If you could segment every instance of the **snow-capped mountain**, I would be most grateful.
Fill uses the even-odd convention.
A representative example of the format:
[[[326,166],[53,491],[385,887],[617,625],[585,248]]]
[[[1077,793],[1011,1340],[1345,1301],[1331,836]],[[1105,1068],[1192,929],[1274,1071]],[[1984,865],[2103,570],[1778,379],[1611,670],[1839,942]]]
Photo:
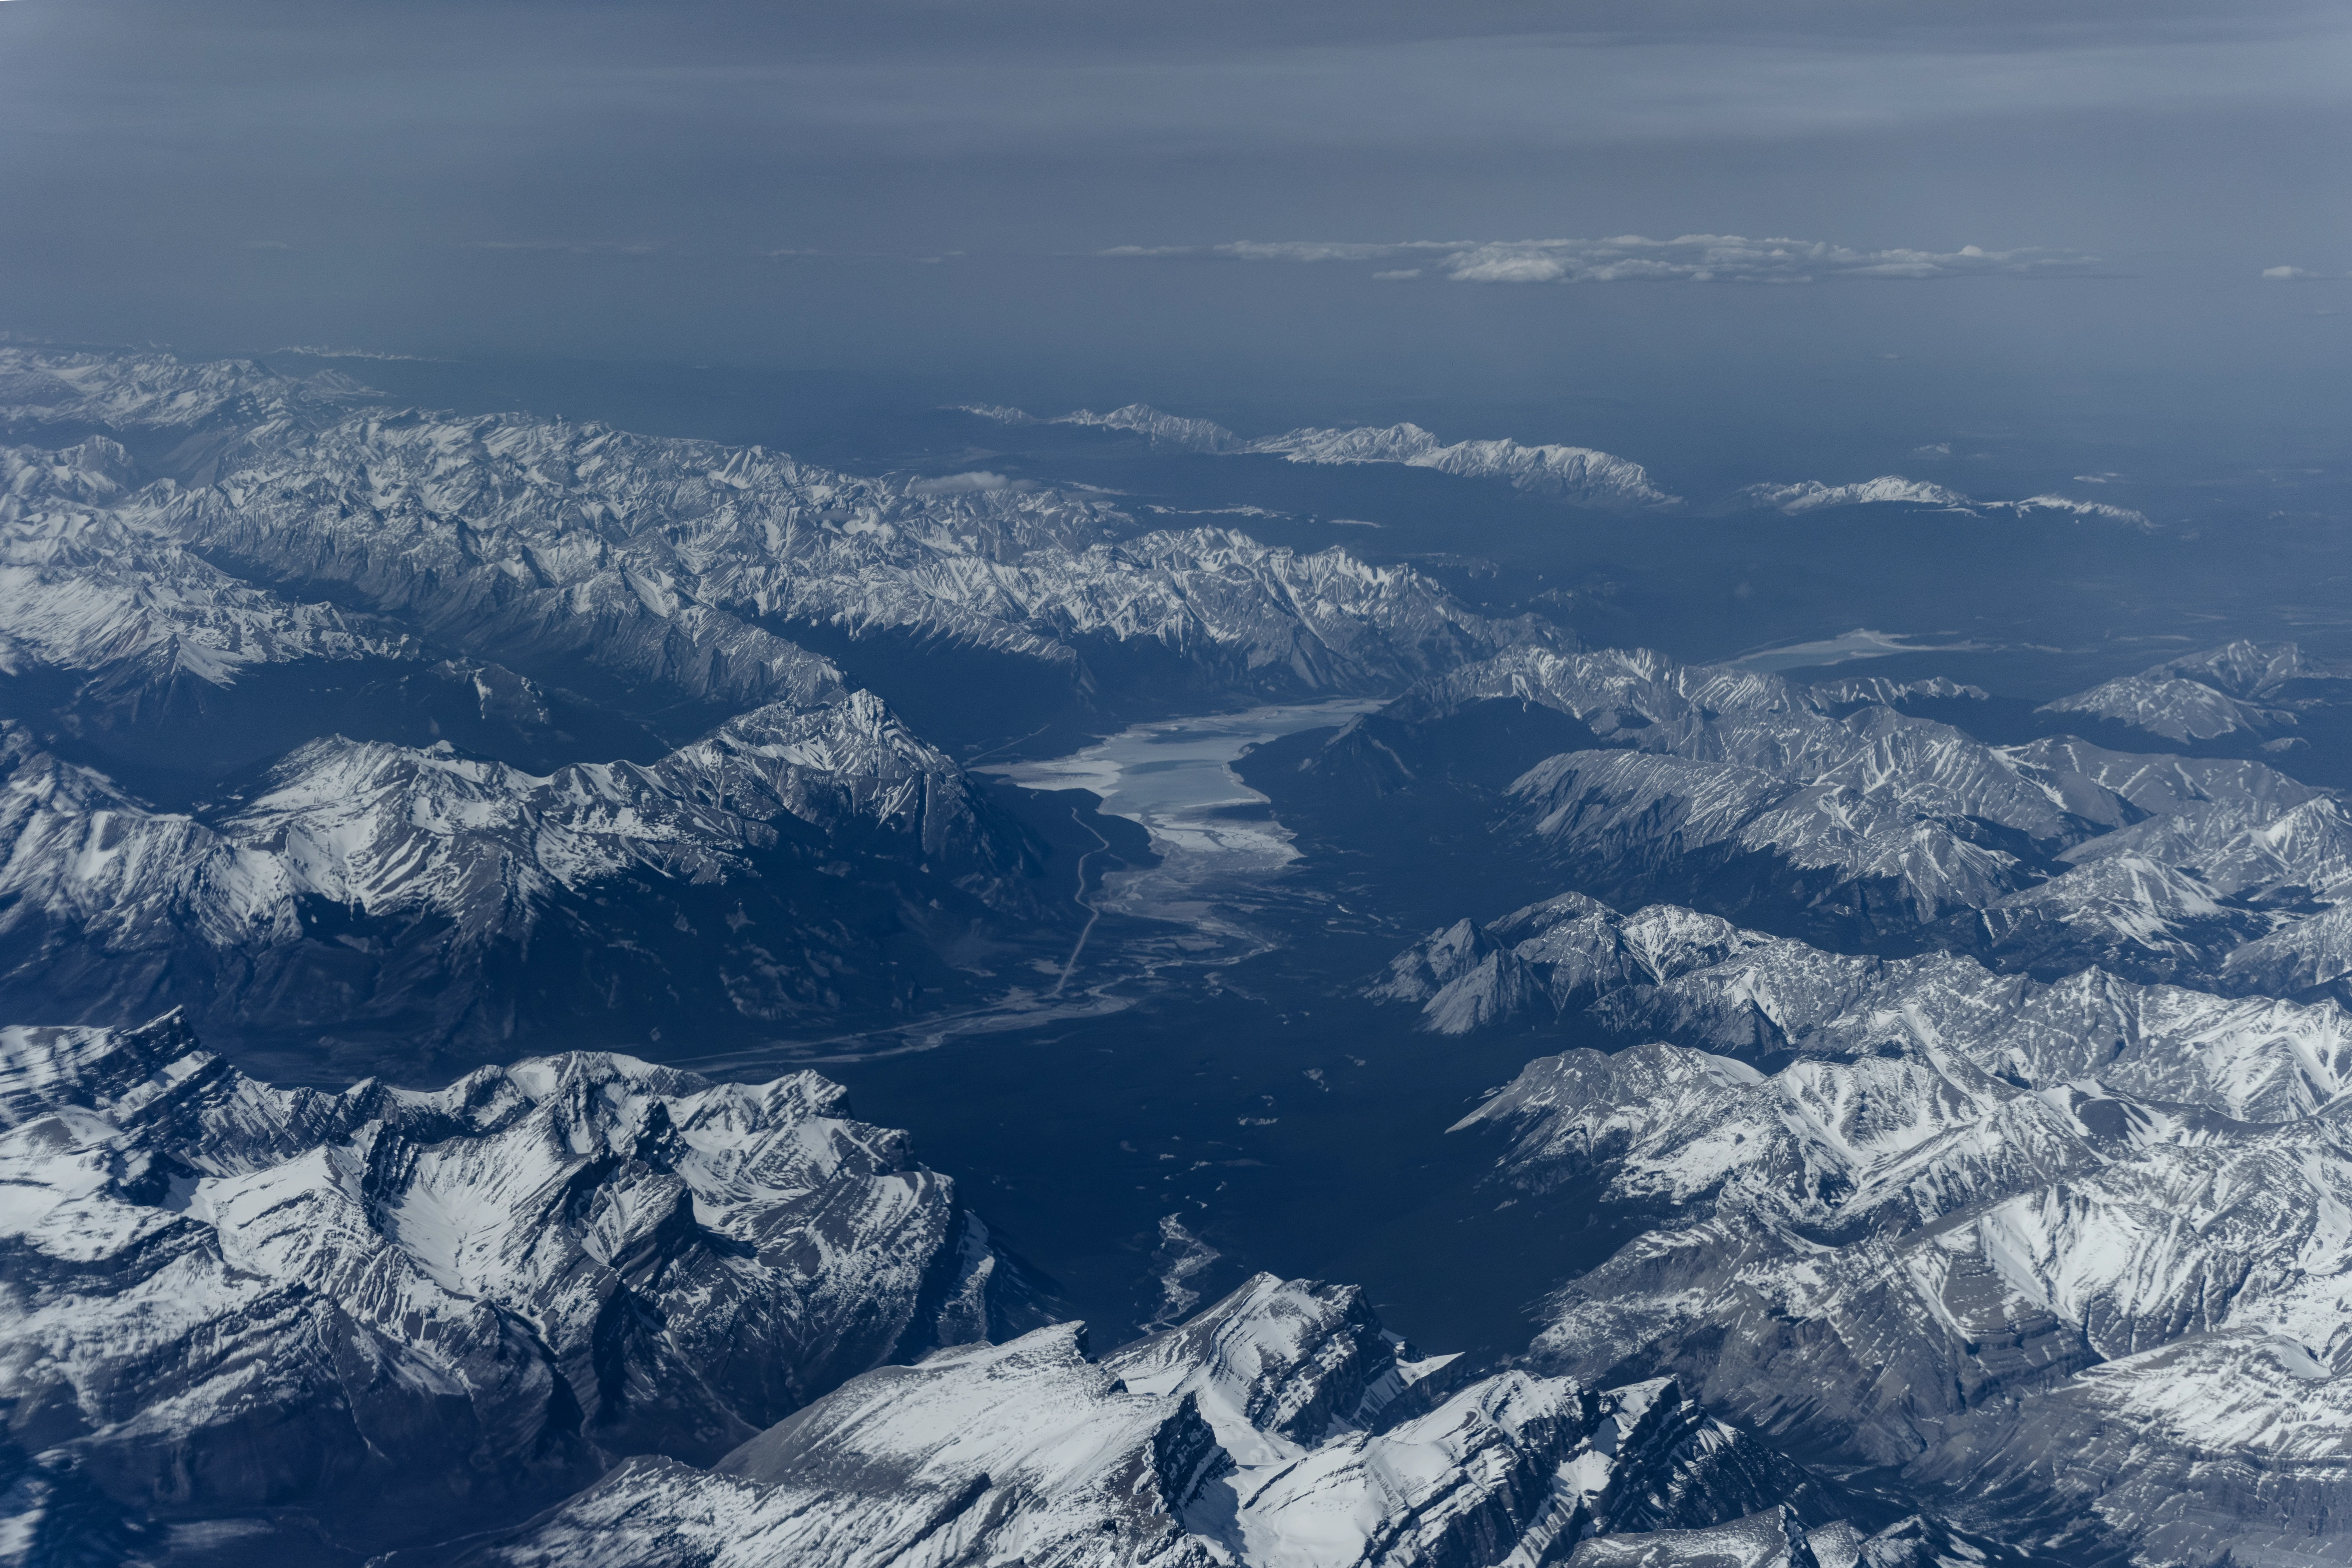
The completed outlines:
[[[2342,1326],[2352,1156],[2340,1113],[2352,1089],[2352,1015],[2339,1007],[2137,984],[2091,968],[2048,984],[1945,953],[1897,960],[1833,953],[1667,905],[1623,917],[1583,895],[1567,894],[1481,927],[1463,921],[1399,955],[1374,994],[1421,1007],[1430,1028],[1458,1033],[1515,1016],[1568,1016],[1628,1049],[1574,1049],[1535,1061],[1457,1127],[1503,1140],[1492,1182],[1524,1198],[1570,1190],[1641,1216],[1650,1227],[1560,1293],[1534,1351],[1538,1366],[1594,1379],[1673,1373],[1705,1403],[1832,1469],[1873,1469],[2016,1544],[2121,1552],[2138,1563],[2191,1563],[2332,1535],[2352,1473],[2352,1332]]]
[[[890,636],[917,646],[994,653],[1058,669],[1073,692],[1100,691],[1087,661],[1150,656],[1204,694],[1387,690],[1435,668],[1551,632],[1528,621],[1495,622],[1469,611],[1410,568],[1373,568],[1338,548],[1306,555],[1220,529],[1151,531],[1103,502],[1027,487],[955,490],[908,476],[861,479],[775,454],[519,416],[459,418],[352,406],[247,363],[187,367],[165,359],[47,358],[0,348],[0,423],[104,425],[129,438],[201,426],[205,440],[153,458],[158,482],[109,492],[116,524],[163,559],[175,542],[244,577],[248,591],[328,592],[449,652],[501,663],[544,680],[583,669],[621,686],[731,707],[824,701],[842,687],[838,668],[789,639],[792,626],[824,627],[850,642]],[[52,559],[51,616],[65,592],[98,600],[135,562]],[[38,541],[68,525],[30,503],[13,525]],[[62,462],[31,452],[13,460],[28,472]]]
[[[1433,678],[1329,742],[1307,765],[1332,776],[1405,783],[1413,764],[1394,738],[1419,729],[1431,733],[1488,703],[1534,704],[1575,720],[1583,741],[1527,767],[1499,796],[1495,827],[1595,891],[1627,904],[1657,900],[1694,903],[1841,945],[1947,946],[2049,979],[2095,963],[2138,979],[2305,993],[2352,972],[2334,900],[2346,883],[2352,829],[2340,798],[2253,761],[2123,753],[2063,737],[1999,748],[1895,706],[1914,695],[1908,688],[1811,687],[1728,667],[1685,667],[1638,649],[1575,653],[1525,647]]]
[[[269,422],[313,422],[334,417],[351,405],[377,396],[361,384],[331,369],[305,378],[285,377],[249,359],[191,363],[163,352],[42,353],[0,345],[0,423],[35,427],[94,426],[158,434],[168,440],[184,442],[204,427],[231,428]]]
[[[57,452],[0,447],[0,670],[14,677],[41,668],[75,671],[106,691],[131,697],[152,692],[164,701],[182,680],[226,686],[247,666],[301,659],[417,658],[422,646],[396,627],[323,604],[290,601],[233,578],[177,542],[129,524],[115,510],[129,492],[136,468],[125,447],[102,437]]]
[[[1955,729],[1879,704],[1825,700],[1780,677],[1726,668],[1685,667],[1638,649],[1569,656],[1525,648],[1435,678],[1391,705],[1385,717],[1421,723],[1496,700],[1534,702],[1578,719],[1601,745],[1554,755],[1511,785],[1512,826],[1545,852],[1625,888],[1668,893],[1695,877],[1769,877],[1778,898],[1794,871],[1811,904],[1864,924],[1906,926],[1983,905],[2042,878],[2038,859],[2092,834],[2085,812],[2123,819],[2112,799],[2072,803],[2011,759]]]
[[[0,1029],[1,1343],[14,1442],[39,1453],[33,1500],[93,1488],[127,1514],[165,1521],[234,1520],[352,1549],[445,1538],[528,1513],[633,1454],[709,1461],[856,1373],[938,1347],[1016,1332],[1037,1320],[1035,1293],[942,1177],[912,1162],[903,1135],[849,1120],[839,1088],[807,1072],[757,1085],[724,1085],[620,1057],[580,1052],[479,1070],[436,1092],[392,1089],[372,1080],[336,1093],[264,1087],[204,1050],[175,1016],[134,1029]],[[13,1525],[37,1544],[43,1515]]]
[[[2008,1083],[1932,1043],[1895,1039],[1855,1059],[1805,1054],[1775,1073],[1683,1047],[1652,1044],[1612,1058],[1583,1050],[1538,1061],[1471,1119],[1510,1138],[1496,1180],[1525,1191],[1597,1182],[1605,1199],[1671,1216],[1561,1293],[1535,1352],[1538,1363],[1587,1377],[1672,1371],[1706,1400],[1814,1461],[1897,1472],[1916,1492],[2017,1542],[2128,1552],[2147,1562],[2194,1562],[2329,1535],[2352,1479],[2342,1212],[2352,1173],[2337,1118],[2326,1114],[2263,1125],[2116,1093],[2096,1081]],[[1746,1331],[1760,1313],[1776,1331]]]
[[[1500,479],[1513,487],[1557,500],[1587,506],[1641,507],[1670,505],[1679,500],[1655,488],[1642,466],[1595,449],[1560,445],[1525,446],[1507,439],[1466,440],[1449,444],[1417,425],[1406,423],[1386,427],[1304,428],[1252,441],[1245,449],[1282,456],[1293,462],[1318,464],[1394,463],[1471,478]]]
[[[684,1002],[709,1019],[774,1023],[861,1005],[902,1006],[948,977],[930,949],[954,943],[984,921],[1036,919],[1028,839],[982,800],[964,773],[862,691],[825,706],[759,708],[651,763],[580,763],[541,776],[455,752],[325,737],[280,758],[248,791],[191,814],[153,811],[97,771],[59,760],[16,725],[0,726],[0,994],[118,1023],[184,1005],[208,1026],[257,1045],[386,1031],[386,1050],[477,1053],[522,1034],[598,1017],[603,1033],[652,1027]],[[863,931],[840,917],[866,908]]]
[[[1643,466],[1596,449],[1556,444],[1528,446],[1504,438],[1447,442],[1413,423],[1388,426],[1309,427],[1249,439],[1211,421],[1171,415],[1139,403],[1100,414],[1086,409],[1040,421],[1017,409],[985,405],[967,405],[963,411],[1006,423],[1077,425],[1131,432],[1155,442],[1205,453],[1276,455],[1296,463],[1324,465],[1393,464],[1426,468],[1466,478],[1497,479],[1521,489],[1578,505],[1614,508],[1667,506],[1679,500],[1655,488]]]
[[[2037,512],[2057,512],[2078,519],[2126,524],[2145,530],[2153,526],[2144,512],[2106,503],[2084,501],[2047,492],[2018,500],[1989,500],[1969,496],[1943,485],[1889,474],[1863,481],[1834,485],[1817,480],[1753,484],[1739,491],[1739,498],[1753,506],[1795,517],[1827,509],[1865,505],[1894,504],[1929,507],[1954,513],[2008,512],[2022,519]]]
[[[966,405],[963,411],[1010,424],[1061,424],[1117,430],[1140,435],[1154,443],[1209,453],[1241,451],[1248,447],[1247,441],[1213,421],[1170,414],[1139,402],[1102,413],[1085,408],[1041,420],[1015,408],[984,405]]]
[[[0,1563],[644,1564],[1209,1568],[2245,1568],[2343,1557],[2352,1489],[2352,804],[2287,773],[2346,676],[2290,645],[2230,644],[2048,704],[2041,721],[1949,679],[1801,680],[1633,649],[1582,652],[1545,622],[1483,616],[1425,576],[996,474],[852,476],[771,452],[533,417],[396,410],[356,383],[234,362],[1,352],[0,1015],[76,1022],[0,1031]],[[1301,851],[1252,911],[1302,959],[1221,970],[1204,1005],[1164,963],[1057,1012],[1013,1078],[1002,1043],[845,1068],[941,1102],[984,1078],[999,1139],[1037,1139],[1043,1164],[977,1170],[1060,1230],[1074,1300],[1159,1303],[1145,1338],[1102,1352],[939,1174],[811,1073],[734,1084],[559,1040],[743,1065],[962,1006],[1003,1024],[1088,951],[1178,952],[1191,932],[1089,898],[1129,852],[954,760],[1106,721],[1339,694],[1393,699],[1341,730],[1279,734],[1235,760]],[[1401,1249],[1454,1224],[1455,1292],[1497,1318],[1540,1301],[1540,1333],[1490,1360],[1419,1353],[1381,1322],[1370,1290],[1259,1273],[1198,1313],[1201,1293],[1282,1255],[1217,1204],[1298,1204],[1297,1235],[1358,1230],[1333,1181],[1367,1089],[1395,1070],[1436,1150],[1397,1160],[1370,1237]],[[1626,510],[1670,503],[1638,466],[1585,448],[1444,440],[1412,425],[1254,437],[1139,405],[1064,417],[1197,452],[1437,470]],[[1750,494],[1792,516],[1871,502],[2137,517],[2053,497],[1996,504],[1896,479]],[[1357,1000],[1365,935],[1444,917]],[[2067,714],[2163,737],[2128,751],[2049,732]],[[1118,764],[1138,799],[1201,754]],[[1078,1080],[1139,1089],[1120,1126]],[[1092,1152],[1050,1141],[1089,1116]]]
[[[1815,479],[1784,484],[1765,483],[1748,487],[1742,495],[1755,503],[1792,516],[1827,508],[1870,504],[1907,504],[1965,511],[1972,503],[1967,495],[1933,482],[1911,480],[1898,475],[1886,475],[1866,481],[1832,486]]]
[[[1697,1411],[1670,1378],[1608,1389],[1515,1371],[1445,1389],[1445,1358],[1410,1359],[1350,1290],[1261,1275],[1184,1326],[1089,1362],[1077,1324],[1042,1330],[1005,1345],[940,1352],[917,1366],[872,1372],[741,1447],[709,1472],[658,1460],[625,1467],[549,1517],[462,1560],[471,1563],[878,1563],[898,1562],[1234,1564],[1279,1568],[1579,1562],[1602,1542],[1696,1565],[1685,1535],[1776,1530],[1791,1563],[1811,1563],[1813,1538],[1849,1565],[1865,1552],[1864,1531],[1836,1520],[1836,1498],[1763,1445]],[[1890,1565],[1925,1530],[1915,1521],[1885,1532],[1877,1548]]]
[[[2134,983],[2092,968],[2051,983],[1993,972],[1969,957],[1938,952],[1900,960],[1832,952],[1675,906],[1654,906],[1627,916],[1571,892],[1485,924],[1462,921],[1401,952],[1370,993],[1379,1000],[1417,1007],[1429,1029],[1454,1035],[1512,1019],[1577,1018],[1625,1041],[1659,1040],[1766,1065],[1790,1052],[1857,1059],[1889,1043],[1955,1052],[1996,1079],[2048,1083],[2091,1079],[2143,1100],[2200,1106],[2242,1121],[2270,1122],[2313,1115],[2352,1089],[2352,1014],[2332,1000],[2309,1005]]]
[[[2110,721],[2179,742],[2207,741],[2235,732],[2269,733],[2296,726],[2298,710],[2342,700],[2352,673],[2339,665],[2311,659],[2295,643],[2261,644],[2244,640],[2173,659],[2044,704],[2040,711]]]
[[[174,1005],[238,1043],[333,1042],[354,1071],[400,1031],[423,1048],[480,1051],[599,1008],[602,1040],[644,1039],[679,1006],[729,1027],[914,1007],[1004,984],[973,963],[972,937],[1036,915],[1034,848],[948,759],[794,631],[872,662],[967,746],[1129,703],[1380,691],[1553,629],[1477,616],[1411,568],[1372,566],[1338,549],[1303,554],[1223,529],[1152,530],[1100,501],[1029,487],[956,489],[907,476],[861,479],[770,453],[519,416],[460,418],[381,408],[354,383],[283,378],[252,361],[188,365],[163,355],[44,355],[0,347],[0,423],[76,440],[0,454],[0,633],[11,900],[0,915],[0,994],[94,1022],[128,1023]]]

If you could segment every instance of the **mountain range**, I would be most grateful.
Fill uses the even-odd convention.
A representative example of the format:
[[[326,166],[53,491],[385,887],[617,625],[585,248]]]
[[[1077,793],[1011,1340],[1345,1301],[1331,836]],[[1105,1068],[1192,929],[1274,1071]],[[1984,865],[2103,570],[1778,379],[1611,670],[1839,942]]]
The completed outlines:
[[[2323,781],[2347,670],[2293,644],[2231,641],[2048,700],[1934,676],[1801,678],[1580,643],[1562,626],[1456,595],[1428,560],[1284,547],[1134,496],[947,468],[856,475],[769,451],[520,414],[450,415],[257,362],[0,349],[0,1564],[916,1568],[2268,1568],[2341,1560],[2352,1535],[2352,801]],[[1062,416],[1191,453],[1431,469],[1623,512],[1671,504],[1640,467],[1587,448],[1444,441],[1413,425],[1240,437],[1141,405]],[[1014,789],[990,759],[1055,757],[1118,730],[1118,792],[1215,773],[1198,822],[1281,831],[1289,858],[1239,890],[1188,881],[1176,909],[1102,900],[1105,879],[1181,853],[1087,792]],[[1205,763],[1177,718],[1337,698],[1352,716]],[[1517,1337],[1424,1353],[1399,1332],[1439,1294],[1393,1287],[1441,1268]],[[1982,504],[1894,479],[1750,497],[1796,518],[1833,504]],[[1087,951],[1105,966],[1093,1015],[1053,1004]],[[1252,926],[1248,952],[1187,942],[1213,918]],[[966,1051],[940,1048],[951,1017],[1005,1026]],[[1084,1237],[992,1220],[1076,1212]]]
[[[0,452],[0,667],[6,670],[7,905],[0,913],[0,998],[123,1025],[179,1005],[213,1035],[310,1050],[362,1072],[393,1049],[455,1062],[590,1016],[624,1043],[678,1009],[716,1014],[744,1032],[1002,995],[1022,984],[1018,948],[1087,911],[1035,890],[1045,847],[945,750],[1191,702],[1374,693],[1557,628],[1480,616],[1411,568],[1372,566],[1339,549],[1300,554],[1225,529],[1155,530],[1097,500],[1033,487],[989,490],[821,470],[777,454],[518,416],[464,418],[384,407],[346,378],[286,378],[252,361],[189,364],[164,355],[43,354],[0,347],[0,423],[70,442]],[[887,691],[856,684],[812,637],[877,672]]]
[[[2090,970],[2051,984],[1997,975],[1958,955],[1893,961],[1834,954],[1664,905],[1625,918],[1573,893],[1483,928],[1457,926],[1402,954],[1377,989],[1450,1033],[1493,1026],[1530,1006],[1576,1008],[1627,1047],[1539,1058],[1455,1129],[1504,1142],[1488,1182],[1517,1198],[1570,1187],[1643,1216],[1649,1227],[1553,1299],[1533,1363],[1600,1380],[1663,1373],[1829,1474],[1883,1476],[2018,1545],[2145,1562],[2200,1562],[2281,1551],[2321,1534],[2352,1476],[2352,1426],[2340,1396],[2347,1163],[2343,1124],[2352,1017],[2332,1001],[2311,1006],[2137,985]]]
[[[1300,769],[1357,793],[1410,794],[1449,732],[1491,704],[1516,705],[1558,715],[1540,757],[1496,791],[1495,832],[1517,848],[1612,901],[1677,900],[1838,947],[1897,953],[1937,948],[1973,953],[1997,968],[2052,978],[2095,964],[2131,977],[2298,996],[2321,993],[2352,970],[2335,898],[2346,841],[2344,799],[2252,760],[2119,752],[2063,736],[1999,747],[1903,706],[1932,692],[1797,685],[1781,677],[1726,667],[1685,666],[1640,649],[1573,653],[1524,647],[1433,678],[1327,742]]]

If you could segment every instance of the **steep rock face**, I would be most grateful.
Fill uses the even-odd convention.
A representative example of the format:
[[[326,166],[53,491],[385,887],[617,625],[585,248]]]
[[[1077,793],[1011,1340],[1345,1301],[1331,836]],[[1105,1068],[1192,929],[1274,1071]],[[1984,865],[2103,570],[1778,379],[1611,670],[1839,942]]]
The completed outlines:
[[[447,422],[411,414],[363,416],[315,429],[270,425],[238,433],[211,482],[155,501],[152,524],[269,581],[327,584],[446,644],[530,668],[587,665],[619,684],[663,687],[695,699],[741,706],[780,700],[807,704],[840,689],[832,664],[703,596],[664,536],[682,520],[705,521],[734,496],[725,452],[696,443],[642,442],[610,431],[520,418]],[[640,528],[653,535],[641,552],[627,548]]]
[[[2296,726],[2298,710],[2342,700],[2342,682],[2352,677],[2342,666],[2309,658],[2295,643],[2262,644],[2242,640],[2162,663],[2044,704],[2042,712],[2084,715],[2129,726],[2177,742],[2207,741],[2236,732],[2268,733]]]
[[[1899,475],[1884,475],[1869,480],[1832,486],[1818,480],[1759,484],[1748,487],[1740,493],[1758,506],[1769,507],[1791,516],[1826,509],[1861,505],[1898,504],[1932,507],[1950,510],[1965,510],[1972,504],[1969,497],[1943,485],[1909,479]]]
[[[1782,1506],[1710,1528],[1593,1538],[1580,1543],[1569,1561],[1570,1568],[1975,1568],[2028,1561],[2021,1554],[1979,1537],[1965,1536],[1942,1521],[1911,1516],[1868,1536],[1845,1521],[1808,1529],[1793,1510]]]
[[[1687,667],[1641,649],[1569,654],[1526,647],[1428,679],[1383,715],[1424,720],[1497,699],[1540,703],[1582,721],[1607,749],[1570,752],[1536,765],[1512,784],[1513,812],[1505,828],[1602,886],[1651,895],[1701,879],[1755,886],[1733,901],[1783,900],[1790,871],[1801,887],[1800,900],[1826,919],[1868,931],[1900,930],[1989,902],[2043,879],[2046,856],[2090,836],[2098,826],[2000,752],[1948,726],[1909,716],[1845,688],[1815,691],[1773,676],[1722,668]]]
[[[1240,449],[1247,444],[1225,427],[1210,420],[1172,415],[1143,404],[1129,404],[1101,415],[1084,408],[1041,422],[1019,410],[984,405],[971,405],[966,411],[1009,423],[1057,423],[1118,430],[1142,436],[1152,442],[1203,452],[1227,452]]]
[[[1228,1461],[1190,1402],[1128,1394],[1082,1354],[1078,1324],[1041,1329],[1005,1345],[971,1347],[861,1378],[731,1454],[715,1473],[659,1462],[627,1467],[530,1530],[518,1543],[477,1553],[475,1561],[518,1563],[554,1561],[583,1564],[882,1564],[920,1552],[934,1561],[1002,1563],[1034,1562],[1206,1568],[1217,1559],[1181,1521]]]
[[[2269,933],[2276,921],[2260,910],[2222,903],[2215,888],[2192,870],[2126,849],[2088,858],[2083,868],[2032,887],[1993,899],[1948,921],[1951,944],[1981,952],[2001,966],[2051,978],[2094,965],[2126,971],[2143,978],[2195,981],[2213,972],[2214,957]]]
[[[59,762],[12,725],[1,733],[0,886],[13,896],[0,917],[5,984],[26,1003],[65,1000],[114,1020],[185,1003],[211,1023],[258,1039],[373,1026],[416,1029],[408,1044],[472,1049],[629,994],[692,994],[724,1016],[772,1020],[859,1005],[903,1005],[919,987],[944,984],[929,946],[959,940],[977,921],[1030,912],[1027,840],[984,805],[960,768],[905,730],[870,693],[821,707],[758,709],[652,764],[578,764],[543,777],[453,752],[327,739],[297,749],[251,789],[193,816],[153,812],[93,771]],[[841,918],[862,905],[862,931]]]
[[[340,1094],[272,1089],[235,1072],[169,1017],[135,1030],[0,1030],[0,1163],[6,1168],[0,1328],[12,1437],[132,1510],[175,1520],[287,1510],[352,1548],[516,1516],[634,1453],[709,1459],[866,1368],[1021,1326],[1032,1297],[942,1178],[910,1162],[903,1136],[846,1119],[839,1088],[807,1073],[757,1086],[722,1085],[624,1058],[586,1054],[529,1059],[425,1094],[363,1083]]]
[[[2292,905],[2310,900],[2335,901],[2352,882],[2352,814],[2339,796],[2315,794],[2292,805],[2264,801],[2226,807],[2211,802],[2183,803],[2182,807],[2073,847],[2060,858],[2084,867],[2110,857],[2133,856],[2161,867],[2189,868],[2216,897],[2232,897],[2259,905]]]
[[[2223,958],[2221,974],[2234,988],[2290,994],[2326,991],[2341,994],[2347,976],[2352,976],[2352,906],[2339,904],[2231,949]]]
[[[1824,1523],[1828,1503],[1820,1487],[1769,1449],[1698,1411],[1668,1379],[1597,1394],[1570,1380],[1506,1372],[1435,1398],[1430,1387],[1444,1369],[1402,1358],[1353,1291],[1260,1276],[1190,1323],[1089,1363],[1076,1324],[1040,1331],[1006,1345],[941,1352],[916,1366],[871,1373],[743,1446],[710,1472],[651,1462],[621,1469],[557,1511],[464,1559],[467,1563],[876,1564],[913,1560],[979,1563],[1251,1563],[1275,1568],[1558,1563],[1591,1534],[1710,1528],[1784,1505]]]
[[[2022,1181],[2097,1167],[2068,1112],[1937,1052],[1886,1053],[1848,1063],[1809,1057],[1768,1076],[1738,1061],[1655,1043],[1610,1056],[1586,1049],[1540,1060],[1461,1124],[1511,1128],[1516,1138],[1503,1160],[1514,1184],[1535,1191],[1606,1171],[1612,1200],[1680,1206],[1717,1200],[1728,1186],[1744,1205],[1770,1206],[1785,1226],[1830,1239],[1907,1231]]]
[[[1812,711],[1806,689],[1780,677],[1722,666],[1689,666],[1649,649],[1605,649],[1579,653],[1530,647],[1507,650],[1495,658],[1433,677],[1399,699],[1391,710],[1400,715],[1424,716],[1445,712],[1478,701],[1507,698],[1534,701],[1571,714],[1608,739],[1656,725],[1697,720],[1710,712],[1767,712],[1801,714]]]
[[[2138,1561],[2153,1563],[2324,1561],[2343,1552],[2342,1499],[2352,1459],[2352,1415],[2344,1381],[2291,1334],[2241,1328],[2195,1336],[2089,1369],[2012,1415],[1971,1425],[1952,1445],[1913,1467],[1918,1479],[1977,1500],[1979,1515],[2013,1508],[2040,1539],[2061,1550],[2084,1534],[2076,1521],[2087,1516],[2132,1539]]]

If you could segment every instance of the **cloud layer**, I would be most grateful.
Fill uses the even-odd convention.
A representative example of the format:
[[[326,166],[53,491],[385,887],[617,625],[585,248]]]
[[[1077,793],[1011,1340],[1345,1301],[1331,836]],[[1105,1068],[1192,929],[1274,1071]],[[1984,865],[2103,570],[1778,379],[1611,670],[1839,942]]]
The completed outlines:
[[[1983,274],[2026,275],[2082,270],[2095,259],[2081,253],[2037,247],[1989,250],[1970,244],[1952,252],[1906,248],[1859,250],[1824,241],[1699,234],[1662,240],[1633,235],[1595,239],[1423,240],[1371,243],[1244,240],[1201,246],[1119,247],[1097,253],[1107,258],[1201,256],[1248,261],[1372,264],[1412,259],[1422,266],[1383,268],[1372,276],[1398,281],[1432,274],[1452,281],[1475,283],[1593,283],[1651,280],[1808,283],[1832,278],[1916,279]]]

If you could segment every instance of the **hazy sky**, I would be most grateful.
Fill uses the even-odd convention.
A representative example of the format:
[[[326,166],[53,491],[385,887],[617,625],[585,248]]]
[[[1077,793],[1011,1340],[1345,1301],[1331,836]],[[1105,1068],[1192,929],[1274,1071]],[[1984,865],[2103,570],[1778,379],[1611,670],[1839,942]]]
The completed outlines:
[[[2341,5],[1951,4],[133,4],[15,0],[0,7],[0,328],[47,338],[167,341],[199,353],[324,342],[429,355],[725,361],[949,397],[1178,402],[1245,419],[1430,409],[1439,417],[1562,421],[1588,404],[1603,432],[1770,443],[1808,420],[1877,419],[1891,440],[1983,422],[2137,430],[2342,426],[2352,248],[2342,149],[2352,144],[2352,10]],[[1527,245],[1694,235],[1790,239],[1800,247]]]

